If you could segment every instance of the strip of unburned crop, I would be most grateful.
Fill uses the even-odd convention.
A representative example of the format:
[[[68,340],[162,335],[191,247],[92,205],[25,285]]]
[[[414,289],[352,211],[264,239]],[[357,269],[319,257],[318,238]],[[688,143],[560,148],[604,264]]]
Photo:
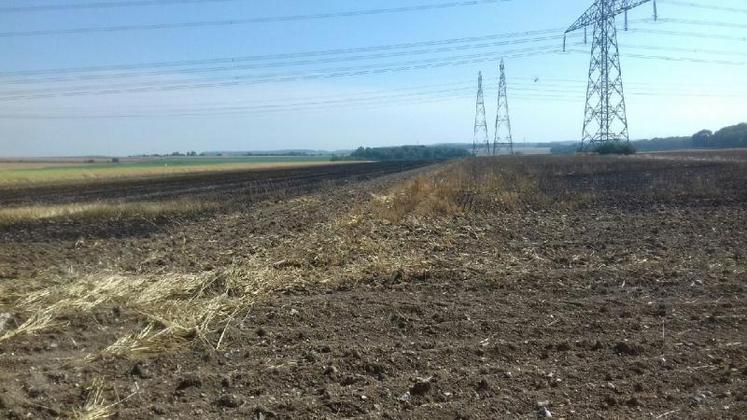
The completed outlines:
[[[85,220],[133,218],[149,218],[169,214],[187,214],[206,210],[211,205],[199,201],[176,200],[172,201],[114,203],[108,202],[101,202],[81,204],[79,203],[59,205],[38,205],[0,209],[0,226],[48,220],[70,219]]]

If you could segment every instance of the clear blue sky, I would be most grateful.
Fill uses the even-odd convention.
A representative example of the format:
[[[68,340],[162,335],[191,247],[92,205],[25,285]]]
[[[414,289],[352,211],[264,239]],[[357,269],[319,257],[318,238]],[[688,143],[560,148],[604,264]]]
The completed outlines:
[[[499,59],[505,55],[515,141],[546,141],[578,139],[581,129],[589,46],[579,45],[580,37],[568,39],[570,53],[558,54],[563,39],[557,37],[583,13],[593,0],[518,0],[457,7],[327,18],[100,32],[28,34],[32,31],[212,21],[341,12],[448,3],[453,0],[233,0],[142,6],[84,8],[26,11],[8,10],[19,7],[121,2],[125,0],[0,0],[0,156],[79,155],[119,155],[194,150],[262,150],[286,148],[333,149],[404,144],[471,141],[477,71],[484,71],[488,119],[494,118]],[[630,32],[619,32],[631,138],[690,134],[702,128],[714,129],[747,120],[747,5],[743,0],[693,1],[659,0],[660,23],[651,22],[652,6],[648,3],[630,13]],[[496,35],[552,29],[546,33],[500,37]],[[375,48],[345,52],[307,53],[363,47]],[[302,52],[292,57],[251,57]],[[120,66],[106,71],[101,66]],[[430,42],[416,45],[395,44]]]

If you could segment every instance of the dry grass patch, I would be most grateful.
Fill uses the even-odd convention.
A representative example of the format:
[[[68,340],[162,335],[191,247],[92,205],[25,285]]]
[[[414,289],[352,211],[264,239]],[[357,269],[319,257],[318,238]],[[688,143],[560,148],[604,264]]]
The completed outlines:
[[[542,184],[548,177],[548,172],[540,170],[520,158],[503,158],[498,159],[490,158],[468,159],[446,165],[433,172],[418,177],[395,187],[387,196],[375,196],[376,214],[387,221],[397,223],[409,217],[436,217],[451,216],[464,213],[513,212],[529,207],[538,208],[561,205],[569,207],[574,207],[588,198],[579,194],[569,195],[559,202],[555,193],[551,196],[543,192]]]
[[[75,313],[88,313],[105,304],[119,305],[143,314],[153,324],[148,328],[119,341],[105,352],[116,354],[128,349],[133,352],[156,352],[168,347],[170,342],[182,340],[187,337],[203,337],[212,330],[213,326],[224,321],[243,305],[243,297],[256,293],[265,286],[260,282],[254,282],[242,274],[231,270],[218,273],[207,273],[198,275],[172,274],[154,276],[90,275],[71,280],[28,294],[15,305],[29,316],[19,327],[0,336],[0,342],[21,334],[32,334],[58,324],[63,315]]]
[[[177,159],[173,163],[167,159],[158,165],[148,161],[117,164],[98,163],[91,165],[83,165],[79,162],[72,164],[68,163],[22,164],[15,165],[0,163],[0,188],[13,188],[35,186],[46,186],[80,184],[94,184],[119,180],[170,177],[183,175],[243,171],[255,171],[273,169],[288,169],[319,166],[353,164],[358,162],[331,162],[327,159],[316,161],[290,161],[284,162],[238,161],[228,158],[207,162],[201,159],[190,160],[186,163]]]
[[[48,220],[65,219],[78,219],[82,220],[103,219],[153,218],[158,216],[170,214],[188,214],[203,211],[213,206],[207,203],[181,200],[175,201],[118,203],[108,203],[104,202],[85,204],[73,204],[46,206],[34,206],[0,209],[0,226]]]
[[[86,395],[86,399],[82,407],[73,411],[71,418],[78,420],[100,420],[107,419],[115,415],[114,408],[120,404],[136,395],[139,391],[134,392],[128,396],[113,403],[108,403],[104,395],[106,385],[104,379],[99,377],[94,379],[91,384],[85,388]]]
[[[103,380],[97,377],[86,389],[87,395],[85,403],[79,410],[75,410],[72,417],[77,420],[93,420],[106,419],[112,416],[112,411],[113,405],[107,405],[106,401],[103,395],[104,385]]]

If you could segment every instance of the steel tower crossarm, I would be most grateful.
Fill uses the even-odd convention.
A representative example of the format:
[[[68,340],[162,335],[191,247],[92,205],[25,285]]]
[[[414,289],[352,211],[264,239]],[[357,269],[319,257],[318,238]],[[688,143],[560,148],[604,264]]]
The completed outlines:
[[[608,10],[606,18],[618,15],[652,0],[596,0],[579,19],[565,31],[565,34],[593,25],[605,16],[602,16],[604,10]],[[607,8],[603,7],[603,3],[607,3]]]

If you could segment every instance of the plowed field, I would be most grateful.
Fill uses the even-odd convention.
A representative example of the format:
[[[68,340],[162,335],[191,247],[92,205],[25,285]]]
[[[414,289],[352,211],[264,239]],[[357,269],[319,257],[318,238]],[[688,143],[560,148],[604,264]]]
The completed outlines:
[[[747,407],[747,167],[744,161],[682,159],[676,158],[527,157],[482,158],[437,165],[374,164],[279,171],[259,182],[238,174],[75,189],[0,192],[0,201],[7,205],[54,204],[102,200],[162,200],[177,197],[210,202],[209,210],[144,218],[54,218],[0,226],[0,417],[17,418],[300,418],[485,419],[510,418],[744,418]]]

